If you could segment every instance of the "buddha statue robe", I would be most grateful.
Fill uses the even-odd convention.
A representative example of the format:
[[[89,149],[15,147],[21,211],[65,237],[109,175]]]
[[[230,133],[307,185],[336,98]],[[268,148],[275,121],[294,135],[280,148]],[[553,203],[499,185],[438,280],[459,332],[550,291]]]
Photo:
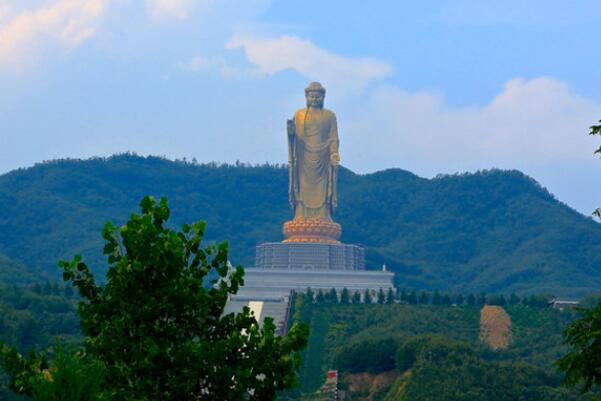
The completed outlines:
[[[332,111],[321,108],[305,108],[295,112],[293,135],[289,133],[290,171],[290,185],[289,192],[290,202],[295,212],[295,219],[306,219],[313,218],[332,222],[332,215],[337,204],[336,181],[336,174],[337,166],[332,163],[331,157],[338,154],[339,139],[338,138],[336,116]]]

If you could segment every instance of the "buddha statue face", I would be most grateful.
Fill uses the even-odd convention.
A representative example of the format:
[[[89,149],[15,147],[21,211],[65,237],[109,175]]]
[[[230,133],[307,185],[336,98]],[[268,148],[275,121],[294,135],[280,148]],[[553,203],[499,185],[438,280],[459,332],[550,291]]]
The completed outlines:
[[[307,91],[306,94],[307,107],[312,108],[323,108],[325,95],[323,92],[319,91]]]

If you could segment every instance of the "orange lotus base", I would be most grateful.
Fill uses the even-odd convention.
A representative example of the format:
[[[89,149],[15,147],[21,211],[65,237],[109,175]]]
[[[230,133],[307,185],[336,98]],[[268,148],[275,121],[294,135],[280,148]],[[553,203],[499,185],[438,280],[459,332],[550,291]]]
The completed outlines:
[[[340,243],[339,240],[341,233],[341,226],[337,223],[315,219],[297,219],[284,223],[283,230],[285,238],[284,243],[299,242],[322,243]]]

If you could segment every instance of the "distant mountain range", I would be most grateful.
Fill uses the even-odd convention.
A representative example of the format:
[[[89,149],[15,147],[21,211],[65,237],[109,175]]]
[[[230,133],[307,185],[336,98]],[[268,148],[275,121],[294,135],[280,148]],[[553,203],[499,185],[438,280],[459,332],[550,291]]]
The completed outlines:
[[[458,292],[519,293],[546,293],[567,296],[578,296],[601,288],[601,225],[558,201],[535,181],[518,171],[489,170],[472,174],[446,175],[427,180],[404,170],[392,169],[362,176],[341,167],[339,178],[339,208],[334,219],[343,225],[343,242],[363,244],[366,248],[368,269],[379,269],[383,264],[396,273],[396,281],[400,286]],[[15,262],[0,258],[0,271],[9,272],[5,267],[23,265],[33,274],[54,277],[58,275],[57,261],[80,252],[100,276],[105,270],[100,231],[105,220],[123,223],[145,195],[168,196],[172,211],[172,223],[177,224],[203,219],[207,221],[207,240],[229,240],[232,263],[253,266],[255,245],[261,242],[282,240],[281,224],[292,217],[287,198],[287,170],[282,166],[204,165],[170,161],[162,158],[119,155],[107,159],[61,160],[41,164],[0,176],[0,251]]]

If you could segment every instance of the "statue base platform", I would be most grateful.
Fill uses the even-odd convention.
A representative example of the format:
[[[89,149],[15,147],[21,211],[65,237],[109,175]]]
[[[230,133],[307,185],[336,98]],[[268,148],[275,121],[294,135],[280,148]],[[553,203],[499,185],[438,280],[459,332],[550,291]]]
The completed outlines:
[[[334,222],[317,219],[296,219],[285,223],[284,222],[283,230],[284,236],[287,238],[282,242],[287,243],[312,243],[335,244],[339,244],[340,243],[339,239],[341,234],[341,228],[340,224]]]
[[[282,242],[260,243],[256,248],[256,267],[264,269],[279,269],[284,270],[295,269],[308,271],[323,270],[365,270],[365,252],[363,247],[356,245],[337,243],[295,242],[282,243]]]

